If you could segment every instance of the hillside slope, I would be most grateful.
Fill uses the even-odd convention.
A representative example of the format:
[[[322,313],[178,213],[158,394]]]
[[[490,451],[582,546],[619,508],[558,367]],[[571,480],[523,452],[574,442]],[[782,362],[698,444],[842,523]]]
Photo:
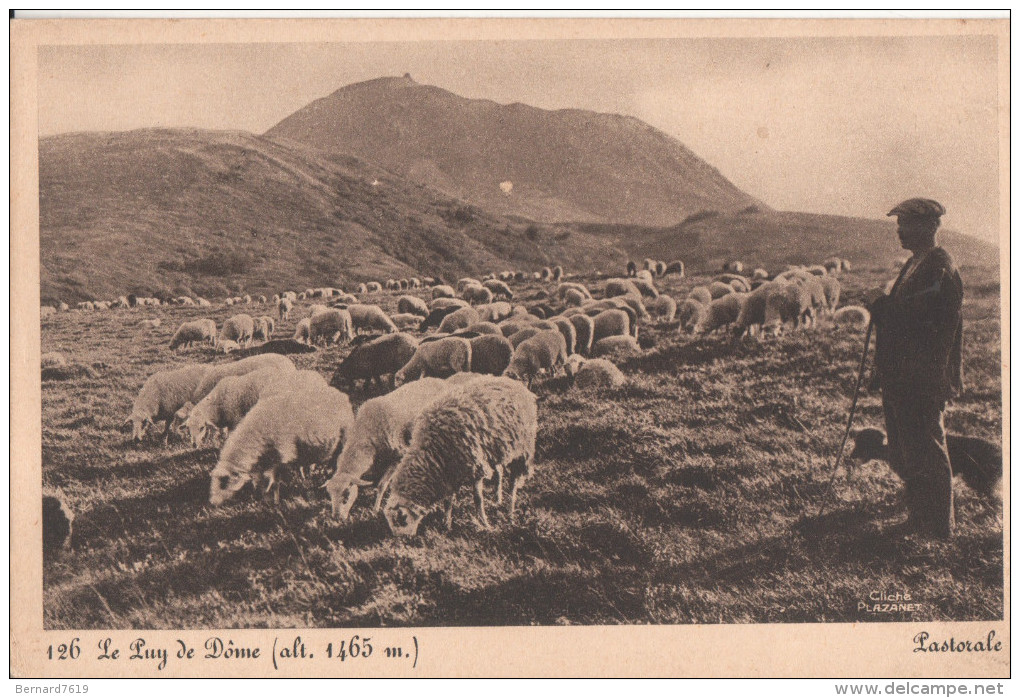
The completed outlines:
[[[449,275],[503,268],[536,268],[565,258],[581,269],[620,263],[621,253],[598,238],[578,232],[561,232],[555,237],[529,221],[503,219],[398,178],[378,167],[347,156],[330,156],[293,143],[286,145],[246,133],[191,130],[144,130],[120,133],[68,134],[40,140],[40,229],[42,298],[70,301],[128,293],[189,292],[216,296],[244,290],[252,292],[418,275]]]
[[[697,269],[718,269],[726,260],[737,259],[750,266],[761,266],[773,271],[787,264],[812,264],[833,254],[850,259],[858,267],[887,269],[892,263],[909,255],[898,243],[894,219],[878,220],[796,212],[760,210],[726,215],[696,215],[682,224],[663,228],[619,225],[578,225],[572,227],[582,232],[599,236],[606,242],[625,250],[631,258],[682,259],[690,267]],[[997,248],[979,239],[950,230],[941,230],[936,241],[952,253],[958,265],[982,269],[984,274],[998,275],[999,253]]]
[[[505,105],[486,100],[467,99],[437,87],[419,84],[409,77],[385,78],[349,85],[302,108],[266,132],[267,138],[296,141],[334,153],[349,153],[494,212],[524,216],[539,221],[589,221],[671,225],[701,209],[735,211],[758,203],[675,139],[635,118],[574,109],[549,111],[518,103]],[[500,188],[504,182],[512,182],[511,192]]]

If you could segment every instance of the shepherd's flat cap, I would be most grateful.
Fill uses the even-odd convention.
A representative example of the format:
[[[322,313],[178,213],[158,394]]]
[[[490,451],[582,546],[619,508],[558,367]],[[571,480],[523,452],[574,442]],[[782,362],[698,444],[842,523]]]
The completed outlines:
[[[890,216],[900,216],[918,218],[938,218],[945,214],[946,210],[943,205],[933,199],[919,198],[912,198],[902,202],[892,209],[887,215]]]

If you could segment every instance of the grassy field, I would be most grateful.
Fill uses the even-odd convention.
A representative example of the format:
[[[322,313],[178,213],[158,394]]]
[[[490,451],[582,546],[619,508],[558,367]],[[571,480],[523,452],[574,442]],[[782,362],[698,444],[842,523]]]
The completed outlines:
[[[452,533],[430,518],[417,538],[396,540],[370,506],[374,491],[365,492],[348,523],[331,519],[321,476],[288,481],[281,506],[249,496],[219,510],[208,507],[208,474],[218,458],[215,448],[193,450],[179,436],[166,447],[154,440],[135,446],[122,423],[140,386],[152,372],[185,362],[230,360],[200,348],[173,355],[165,345],[179,321],[204,315],[221,321],[235,310],[221,306],[210,309],[161,308],[59,315],[42,323],[42,351],[61,351],[78,367],[42,381],[43,488],[62,490],[77,515],[71,547],[61,558],[45,563],[43,578],[46,628],[148,628],[798,622],[995,619],[1003,617],[1002,507],[988,504],[957,481],[957,536],[949,543],[892,537],[884,529],[903,515],[899,482],[885,464],[875,462],[839,479],[824,516],[817,516],[849,405],[863,333],[825,325],[767,341],[685,337],[670,324],[641,328],[642,353],[619,364],[629,380],[619,389],[582,392],[560,377],[535,384],[541,403],[535,477],[524,488],[515,527],[499,511],[492,531],[478,531],[467,489],[457,502]],[[950,430],[1001,441],[999,288],[997,270],[965,268],[965,393],[950,406],[946,420]],[[872,591],[908,592],[922,610],[909,616],[857,611]],[[896,272],[873,270],[844,275],[844,304]],[[335,349],[292,357],[298,366],[330,374],[345,352]],[[861,399],[858,425],[882,425],[880,399],[870,393]],[[660,284],[678,298],[705,278],[697,276]],[[277,333],[288,337],[307,304],[301,304]],[[162,317],[163,327],[148,331],[139,324],[142,317]],[[373,299],[391,311],[397,295],[381,294]],[[367,396],[352,394],[356,407]],[[516,289],[527,298],[531,285]]]

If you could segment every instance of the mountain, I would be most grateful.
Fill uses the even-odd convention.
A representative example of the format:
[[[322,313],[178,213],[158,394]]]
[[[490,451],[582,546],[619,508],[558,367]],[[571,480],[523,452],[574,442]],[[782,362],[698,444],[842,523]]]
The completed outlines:
[[[549,111],[517,103],[506,105],[487,100],[467,99],[435,86],[420,85],[407,74],[402,78],[381,78],[347,86],[300,109],[264,133],[265,137],[282,142],[296,142],[334,154],[346,153],[378,164],[397,174],[499,214],[521,216],[544,222],[582,221],[632,223],[657,226],[672,225],[700,211],[734,212],[750,206],[765,208],[672,137],[635,118],[574,109]]]
[[[246,133],[185,129],[71,134],[42,138],[39,145],[41,290],[43,299],[71,301],[133,293],[182,293],[218,296],[241,291],[258,292],[322,285],[342,285],[363,280],[438,274],[448,277],[497,269],[534,269],[566,259],[577,269],[618,266],[623,254],[601,238],[578,231],[555,231],[530,221],[497,216],[403,179],[355,157],[320,152],[295,143],[285,144]]]
[[[718,269],[727,260],[742,260],[746,265],[774,270],[788,264],[814,264],[833,254],[852,260],[856,268],[888,269],[892,262],[910,255],[900,247],[893,219],[879,220],[798,212],[749,209],[731,214],[697,214],[675,226],[657,227],[630,225],[585,224],[570,226],[574,230],[599,237],[606,243],[623,249],[631,259],[640,260],[646,257],[665,260],[680,259],[694,269]],[[998,275],[999,251],[997,247],[977,238],[949,230],[940,230],[936,241],[948,250],[961,267],[979,268],[984,274]]]

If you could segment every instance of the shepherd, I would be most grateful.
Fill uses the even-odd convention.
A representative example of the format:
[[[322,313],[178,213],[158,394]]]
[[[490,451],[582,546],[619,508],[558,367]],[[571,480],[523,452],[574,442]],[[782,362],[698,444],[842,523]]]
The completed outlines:
[[[876,331],[875,373],[872,385],[881,388],[891,467],[904,482],[907,520],[895,528],[904,534],[916,533],[929,538],[951,538],[954,527],[952,469],[947,449],[944,416],[947,401],[962,389],[962,280],[950,254],[935,244],[935,235],[946,209],[934,199],[912,198],[897,205],[887,215],[897,217],[897,233],[902,247],[912,253],[887,295],[881,295],[869,306]]]

